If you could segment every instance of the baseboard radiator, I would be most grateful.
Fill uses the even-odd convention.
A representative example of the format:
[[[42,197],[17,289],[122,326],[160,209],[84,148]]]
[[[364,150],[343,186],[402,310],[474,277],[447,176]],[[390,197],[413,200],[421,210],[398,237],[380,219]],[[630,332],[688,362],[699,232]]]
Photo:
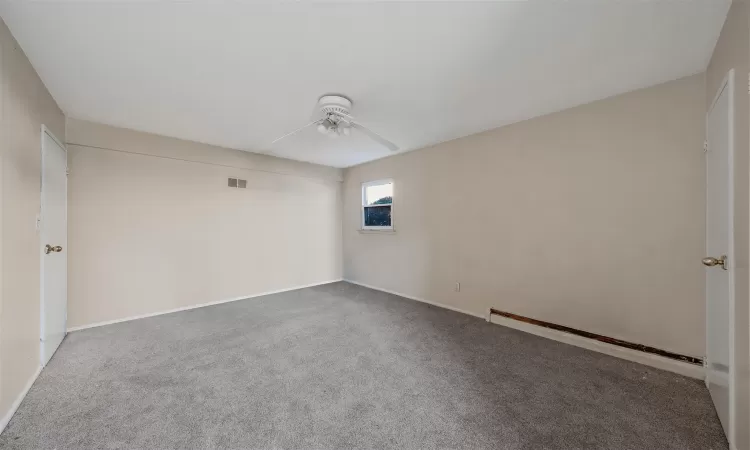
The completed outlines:
[[[489,311],[490,316],[495,315],[501,316],[508,319],[567,333],[597,341],[634,350],[696,365],[703,366],[703,359],[680,354],[640,344],[630,342],[565,326],[519,315],[499,310],[491,307]]]

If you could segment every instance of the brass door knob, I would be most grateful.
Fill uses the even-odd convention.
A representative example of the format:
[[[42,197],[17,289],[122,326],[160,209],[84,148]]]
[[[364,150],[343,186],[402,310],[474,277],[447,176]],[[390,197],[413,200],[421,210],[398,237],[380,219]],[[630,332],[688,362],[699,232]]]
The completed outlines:
[[[48,244],[45,247],[45,253],[48,254],[52,252],[60,252],[62,251],[62,247],[60,246],[54,246],[54,247]]]
[[[717,266],[721,266],[722,269],[727,270],[728,268],[727,266],[728,262],[726,254],[718,258],[711,257],[707,257],[702,259],[702,263],[706,266],[710,267]]]

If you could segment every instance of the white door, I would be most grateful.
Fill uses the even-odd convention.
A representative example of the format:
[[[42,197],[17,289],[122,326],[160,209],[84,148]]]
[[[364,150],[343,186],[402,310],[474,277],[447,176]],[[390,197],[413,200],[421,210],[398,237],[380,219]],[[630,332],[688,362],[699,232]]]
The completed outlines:
[[[41,365],[46,365],[64,338],[66,331],[67,305],[67,156],[65,148],[44,126],[42,132],[42,176],[40,220],[41,266]]]
[[[707,144],[706,159],[707,175],[706,258],[702,261],[706,267],[707,343],[706,347],[707,373],[706,382],[726,435],[731,439],[733,426],[731,419],[733,384],[733,319],[734,304],[733,295],[733,260],[732,256],[733,234],[732,176],[733,160],[733,90],[733,71],[730,71],[716,96],[707,116]]]

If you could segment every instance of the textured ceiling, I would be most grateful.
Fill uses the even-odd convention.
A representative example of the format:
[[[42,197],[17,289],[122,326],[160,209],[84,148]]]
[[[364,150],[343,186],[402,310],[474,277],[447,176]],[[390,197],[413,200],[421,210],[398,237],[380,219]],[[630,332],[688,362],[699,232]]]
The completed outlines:
[[[309,122],[318,96],[327,93],[344,93],[354,101],[353,116],[407,151],[703,71],[714,47],[729,6],[729,0],[575,1],[531,1],[523,2],[250,2],[0,2],[0,13],[58,103],[68,116],[217,145],[341,167],[345,167],[391,154],[362,136],[333,139],[310,129],[271,147],[273,139]]]

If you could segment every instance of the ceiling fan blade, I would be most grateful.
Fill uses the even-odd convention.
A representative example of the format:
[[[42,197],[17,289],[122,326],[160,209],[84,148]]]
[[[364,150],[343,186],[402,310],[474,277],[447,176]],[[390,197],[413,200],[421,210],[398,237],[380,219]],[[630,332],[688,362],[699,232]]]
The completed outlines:
[[[394,152],[399,150],[398,146],[364,126],[355,121],[351,121],[350,123],[352,127],[357,129],[361,131],[377,142],[388,148],[389,150]]]
[[[278,138],[271,142],[271,145],[279,141],[300,131],[310,126],[320,124],[324,119],[319,119],[317,120],[309,123],[297,129]]]

